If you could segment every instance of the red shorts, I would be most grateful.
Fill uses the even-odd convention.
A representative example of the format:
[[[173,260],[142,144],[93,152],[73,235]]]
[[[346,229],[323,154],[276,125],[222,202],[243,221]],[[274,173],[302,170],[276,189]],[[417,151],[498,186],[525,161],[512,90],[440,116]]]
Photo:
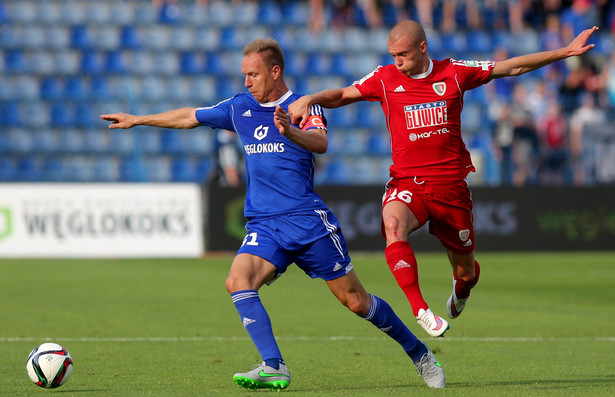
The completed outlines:
[[[383,199],[383,208],[388,202],[397,201],[404,203],[418,219],[420,228],[429,220],[429,232],[437,237],[445,247],[455,254],[462,255],[468,254],[474,251],[474,234],[472,209],[473,207],[471,193],[466,181],[462,180],[458,182],[445,184],[429,182],[417,183],[411,180],[401,182],[393,179],[387,186]],[[384,236],[384,227],[381,228]]]

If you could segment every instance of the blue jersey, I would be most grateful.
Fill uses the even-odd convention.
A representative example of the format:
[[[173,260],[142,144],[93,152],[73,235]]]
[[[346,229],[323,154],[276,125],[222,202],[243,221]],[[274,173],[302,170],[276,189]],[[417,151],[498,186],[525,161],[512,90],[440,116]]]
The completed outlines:
[[[196,108],[196,117],[200,124],[214,128],[222,128],[234,131],[238,134],[243,146],[246,167],[247,185],[244,215],[248,218],[259,216],[269,216],[325,208],[325,204],[313,188],[314,160],[312,153],[298,146],[281,134],[274,123],[274,112],[277,104],[287,111],[289,105],[301,96],[289,91],[282,97],[273,103],[261,104],[249,93],[240,93],[211,107]],[[326,122],[322,113],[322,108],[318,105],[312,107],[311,118],[303,129],[318,128],[325,128]]]

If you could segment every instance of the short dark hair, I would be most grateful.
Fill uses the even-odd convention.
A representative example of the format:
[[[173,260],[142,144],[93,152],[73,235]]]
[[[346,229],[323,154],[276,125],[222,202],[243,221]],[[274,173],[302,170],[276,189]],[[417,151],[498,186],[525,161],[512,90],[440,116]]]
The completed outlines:
[[[270,68],[278,64],[283,74],[285,66],[283,53],[279,45],[278,41],[272,38],[267,38],[265,39],[256,39],[245,46],[243,52],[244,56],[254,53],[268,53],[263,58]]]

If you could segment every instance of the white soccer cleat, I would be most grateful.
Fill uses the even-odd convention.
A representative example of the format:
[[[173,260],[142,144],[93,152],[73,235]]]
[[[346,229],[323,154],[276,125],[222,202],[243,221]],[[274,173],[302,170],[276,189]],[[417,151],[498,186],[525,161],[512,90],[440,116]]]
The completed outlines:
[[[431,388],[445,388],[446,383],[444,371],[441,364],[433,354],[430,348],[427,346],[427,352],[421,357],[420,361],[414,363],[420,376],[422,376],[427,386]]]
[[[447,302],[446,306],[448,318],[454,319],[458,317],[462,312],[466,304],[468,298],[462,299],[457,298],[455,291],[455,288],[457,280],[453,278],[453,289],[452,293]]]
[[[434,337],[441,337],[450,327],[447,321],[436,315],[429,309],[420,309],[417,317],[417,323],[430,335]]]

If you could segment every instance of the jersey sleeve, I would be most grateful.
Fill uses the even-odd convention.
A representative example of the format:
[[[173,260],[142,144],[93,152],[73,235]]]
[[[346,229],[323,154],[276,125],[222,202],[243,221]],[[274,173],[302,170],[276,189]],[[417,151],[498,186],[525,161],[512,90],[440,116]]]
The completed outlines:
[[[354,82],[353,84],[360,92],[364,100],[371,101],[380,101],[382,97],[382,86],[380,83],[380,74],[382,66],[378,66],[376,69],[359,80]]]
[[[312,105],[310,109],[310,114],[306,122],[302,128],[303,130],[316,129],[322,129],[326,130],[326,126],[327,122],[324,116],[323,110],[320,105]]]
[[[464,91],[470,90],[487,83],[490,81],[490,72],[495,66],[495,61],[457,60],[451,59],[450,62],[455,67],[459,80],[460,88]]]
[[[200,124],[214,128],[221,128],[235,131],[232,121],[232,98],[230,98],[210,107],[201,107],[196,109],[195,116]]]

